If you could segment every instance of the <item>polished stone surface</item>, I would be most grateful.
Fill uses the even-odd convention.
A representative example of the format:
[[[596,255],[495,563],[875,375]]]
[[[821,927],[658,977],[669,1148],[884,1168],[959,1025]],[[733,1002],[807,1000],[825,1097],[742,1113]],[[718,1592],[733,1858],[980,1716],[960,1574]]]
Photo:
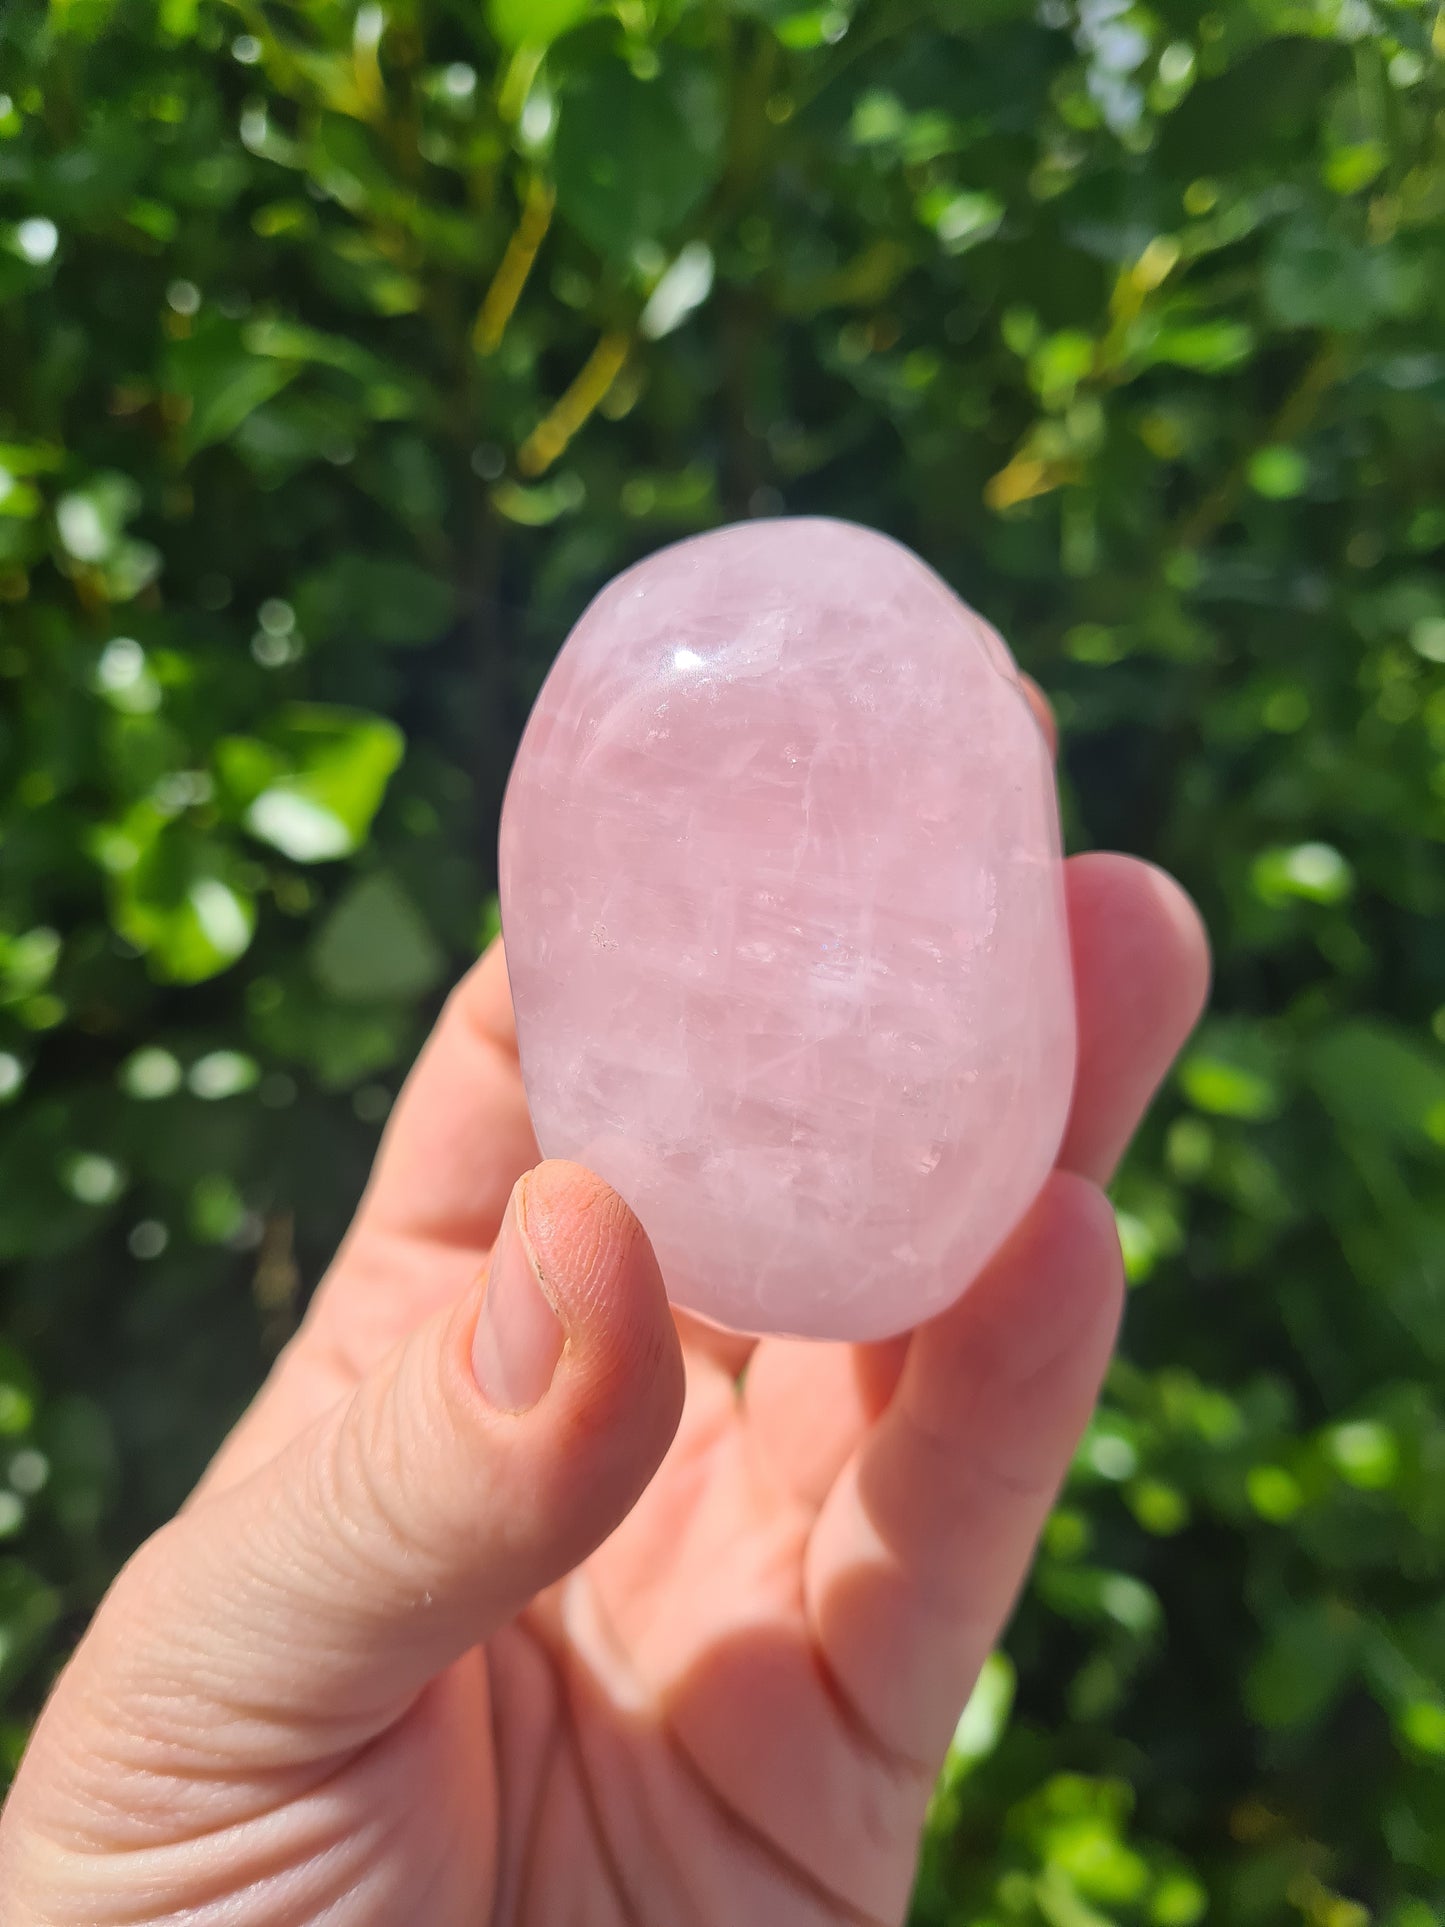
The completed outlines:
[[[910,552],[880,535],[836,521],[800,519],[745,524],[682,543],[645,560],[599,594],[566,643],[535,705],[509,785],[500,839],[502,915],[527,1090],[542,1151],[586,1163],[629,1200],[651,1237],[673,1302],[740,1330],[863,1339],[902,1331],[953,1302],[1025,1211],[1056,1155],[1071,1091],[1076,1048],[1054,785],[1047,749],[1003,642]]]

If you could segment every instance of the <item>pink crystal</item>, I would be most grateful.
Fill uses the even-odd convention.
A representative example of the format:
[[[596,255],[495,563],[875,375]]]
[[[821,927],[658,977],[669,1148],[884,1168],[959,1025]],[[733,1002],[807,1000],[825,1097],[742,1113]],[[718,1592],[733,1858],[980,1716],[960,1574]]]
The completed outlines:
[[[542,1150],[589,1165],[624,1195],[649,1233],[673,1302],[738,1330],[871,1340],[909,1328],[955,1301],[1026,1210],[1056,1155],[1071,1091],[1076,1043],[1055,796],[1048,752],[1003,641],[905,547],[848,523],[800,518],[736,526],[667,548],[619,577],[592,602],[557,659],[529,720],[507,793],[499,848],[503,919],[526,1086]]]

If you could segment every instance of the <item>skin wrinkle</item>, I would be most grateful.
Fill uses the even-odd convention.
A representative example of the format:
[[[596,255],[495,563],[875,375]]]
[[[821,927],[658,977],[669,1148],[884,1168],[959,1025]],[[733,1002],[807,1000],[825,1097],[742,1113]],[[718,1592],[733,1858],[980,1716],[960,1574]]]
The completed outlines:
[[[582,1702],[583,1688],[590,1688],[594,1695],[606,1698],[606,1689],[593,1667],[575,1642],[558,1650],[559,1671],[565,1682],[573,1733],[580,1754],[585,1758],[589,1752],[588,1736],[598,1728],[599,1722],[587,1717],[587,1708]],[[637,1795],[632,1801],[649,1823],[645,1829],[651,1853],[664,1859],[672,1875],[672,1884],[678,1893],[690,1897],[686,1867],[665,1827],[658,1828],[655,1810],[650,1800],[644,1802],[645,1772],[635,1776]],[[596,1624],[613,1645],[604,1615],[583,1578],[574,1582],[576,1592],[586,1595]],[[646,1695],[631,1668],[626,1669],[634,1691],[645,1699]],[[659,1710],[652,1721],[652,1732],[661,1737],[663,1721]],[[594,1781],[607,1775],[605,1765],[599,1765]]]
[[[560,1724],[559,1741],[551,1756],[551,1779],[572,1764],[576,1789],[590,1824],[598,1860],[622,1919],[631,1922],[643,1919],[632,1900],[621,1870],[611,1850],[595,1791],[586,1773],[575,1728],[565,1675],[546,1646],[539,1642],[536,1648],[553,1674],[553,1698]],[[527,1900],[535,1860],[522,1884],[518,1912],[519,1923],[527,1919]],[[545,1811],[544,1803],[539,1799],[539,1810]]]
[[[355,1836],[340,1837],[301,1863],[307,1872],[315,1874],[299,1894],[294,1852],[290,1864],[263,1876],[259,1894],[254,1875],[247,1871],[245,1888],[219,1892],[197,1911],[187,1908],[178,1918],[202,1923],[214,1920],[218,1927],[256,1923],[256,1927],[277,1927],[277,1923],[306,1927],[328,1918],[347,1918],[340,1910],[349,1907],[354,1921],[357,1896],[366,1885],[383,1886],[387,1832],[394,1829],[381,1829],[374,1841],[359,1842]],[[293,1904],[279,1915],[269,1890],[277,1887]],[[151,1927],[151,1914],[131,1915],[126,1927]],[[358,1856],[358,1844],[369,1848]],[[317,1915],[318,1902],[325,1911]]]
[[[568,1284],[565,1323],[585,1331],[605,1309],[612,1282],[620,1267],[629,1263],[642,1240],[639,1225],[625,1213],[620,1200],[595,1179],[581,1188],[569,1213],[561,1251],[551,1249],[558,1239],[558,1218],[544,1186],[524,1177],[526,1244],[540,1285],[549,1302],[562,1316],[553,1285],[548,1282],[548,1270],[565,1268]]]
[[[836,1917],[854,1923],[854,1927],[896,1927],[852,1908],[846,1899],[824,1885],[817,1875],[789,1855],[784,1847],[745,1816],[724,1795],[690,1749],[674,1722],[667,1716],[664,1704],[648,1687],[631,1662],[627,1646],[621,1641],[594,1586],[588,1589],[588,1603],[597,1625],[607,1641],[614,1663],[627,1672],[641,1700],[653,1709],[655,1730],[686,1769],[696,1786],[714,1803],[745,1842],[781,1868],[787,1878],[835,1911]],[[563,1671],[564,1688],[568,1682],[568,1671]]]
[[[842,1688],[822,1645],[816,1636],[807,1615],[803,1565],[799,1567],[794,1604],[822,1690],[832,1702],[842,1724],[853,1732],[861,1745],[875,1756],[880,1766],[892,1776],[911,1779],[921,1772],[932,1778],[933,1766],[915,1761],[889,1745],[873,1728]],[[769,1480],[766,1466],[759,1472],[757,1465],[758,1454],[750,1449],[751,1440],[745,1427],[743,1440],[748,1476]],[[786,1503],[798,1504],[800,1527],[805,1533],[818,1508],[801,1506],[788,1492],[780,1495]]]
[[[318,1665],[332,1673],[346,1652],[355,1621],[354,1601],[359,1590],[390,1598],[401,1615],[408,1601],[424,1606],[427,1594],[425,1583],[406,1584],[393,1556],[374,1537],[375,1510],[357,1506],[344,1492],[348,1471],[369,1499],[376,1486],[375,1472],[363,1453],[346,1449],[353,1438],[344,1412],[318,1429],[316,1449],[300,1455],[294,1479],[282,1486],[283,1513],[272,1528],[286,1550],[293,1575],[287,1586],[277,1586],[266,1558],[255,1556],[271,1541],[269,1532],[257,1549],[249,1531],[242,1542],[253,1548],[245,1581],[254,1595],[271,1595],[273,1612],[299,1597],[305,1598],[308,1653],[294,1655],[310,1679]],[[394,1695],[370,1705],[359,1693],[346,1712],[325,1715],[315,1706],[306,1724],[311,1733],[323,1724],[363,1729],[361,1736],[401,1714],[412,1696]],[[284,1706],[258,1702],[251,1710],[284,1730],[288,1723]],[[243,1671],[249,1672],[248,1657],[242,1648]],[[240,1707],[234,1690],[228,1697]]]
[[[830,1916],[858,1927],[897,1927],[897,1922],[868,1914],[854,1906],[793,1859],[771,1838],[757,1829],[714,1784],[673,1727],[665,1729],[674,1754],[697,1785],[717,1806],[724,1818],[744,1841],[779,1863],[784,1876],[829,1910]]]
[[[983,1492],[993,1491],[1012,1504],[1033,1504],[1052,1495],[1059,1483],[1052,1467],[1043,1472],[1015,1470],[986,1450],[976,1455],[965,1469],[958,1464],[956,1445],[945,1425],[920,1405],[917,1398],[900,1397],[889,1415],[890,1436],[878,1445],[876,1463],[885,1463],[884,1450],[897,1462],[934,1461],[941,1477],[949,1477],[962,1489],[974,1488]],[[967,1408],[974,1413],[987,1411],[997,1396],[992,1387],[975,1386]],[[977,1429],[981,1435],[988,1429],[981,1425]]]
[[[355,1772],[365,1759],[365,1753],[346,1756],[312,1786],[288,1792],[281,1806],[272,1803],[250,1815],[229,1819],[211,1828],[193,1826],[183,1840],[133,1842],[68,1848],[53,1839],[46,1842],[57,1856],[69,1858],[80,1870],[95,1862],[120,1864],[130,1885],[145,1885],[148,1861],[157,1868],[150,1884],[159,1892],[174,1878],[164,1863],[175,1860],[202,1861],[201,1848],[214,1849],[236,1843],[230,1859],[241,1863],[239,1874],[248,1889],[255,1886],[259,1870],[252,1840],[269,1832],[279,1833],[271,1857],[284,1857],[275,1873],[267,1872],[264,1855],[258,1865],[263,1882],[283,1877],[296,1860],[296,1841],[286,1837],[288,1827],[271,1825],[281,1817],[293,1831],[306,1832],[307,1807],[325,1794],[328,1784]],[[320,1853],[320,1864],[353,1853],[361,1843],[359,1835],[349,1832]],[[212,1875],[219,1891],[201,1896],[201,1904],[208,1909],[214,1901],[228,1897],[223,1890],[234,1880],[226,1860]],[[153,1914],[116,1916],[148,1927]],[[306,1867],[319,1864],[314,1853],[304,1858]],[[195,1907],[189,1906],[175,1918],[189,1918]],[[363,1866],[378,1856],[362,1854]],[[87,1872],[79,1885],[86,1892]],[[114,1886],[113,1869],[107,1883]]]
[[[526,1236],[522,1239],[541,1289],[556,1313],[565,1335],[559,1375],[573,1362],[586,1373],[588,1411],[561,1422],[598,1433],[614,1422],[617,1404],[633,1400],[637,1383],[652,1383],[676,1352],[675,1340],[654,1322],[627,1315],[619,1327],[613,1287],[615,1279],[642,1262],[655,1273],[655,1262],[640,1226],[615,1194],[577,1166],[557,1166],[570,1173],[566,1230],[560,1231],[555,1205],[536,1173],[524,1179]],[[564,1301],[549,1275],[560,1271],[568,1280]],[[588,1444],[585,1434],[574,1441],[581,1450]]]
[[[248,1696],[243,1688],[254,1672],[248,1649],[230,1641],[218,1656],[215,1643],[221,1630],[215,1623],[188,1633],[184,1607],[166,1598],[166,1587],[155,1596],[128,1602],[126,1614],[112,1622],[111,1644],[134,1627],[137,1634],[119,1639],[121,1662],[115,1670],[123,1697],[110,1724],[119,1732],[141,1732],[133,1713],[138,1700],[149,1722],[130,1771],[144,1771],[145,1754],[157,1740],[181,1756],[175,1768],[178,1777],[223,1780],[236,1771],[250,1773],[268,1762],[296,1731],[295,1717],[283,1708],[278,1711],[274,1691],[264,1699]],[[330,1748],[333,1753],[354,1742],[355,1734],[349,1731]],[[157,1628],[166,1628],[164,1653],[154,1651]],[[248,1728],[256,1730],[254,1750],[240,1744]],[[219,1731],[227,1736],[223,1757],[217,1758]],[[265,1756],[259,1761],[248,1756],[252,1750]],[[315,1729],[320,1719],[308,1719],[307,1725]],[[217,1710],[225,1716],[218,1727]]]
[[[57,1823],[59,1831],[70,1834],[78,1852],[93,1855],[129,1850],[124,1835],[150,1814],[156,1826],[173,1827],[177,1794],[189,1790],[219,1805],[225,1795],[235,1802],[237,1763],[206,1763],[203,1767],[155,1764],[137,1752],[129,1761],[110,1755],[118,1771],[108,1775],[103,1769],[105,1739],[119,1730],[119,1723],[97,1711],[84,1729],[77,1729],[76,1746],[60,1750],[73,1758],[72,1770],[57,1777],[62,1800],[83,1785],[86,1799],[81,1811],[93,1825]],[[256,1809],[231,1815],[240,1824],[281,1803],[307,1793],[316,1780],[343,1766],[352,1749],[339,1749],[304,1766],[245,1769],[245,1779],[257,1787]],[[155,1789],[153,1797],[142,1797],[141,1788]],[[217,1721],[212,1707],[209,1722],[213,1731]],[[132,1844],[143,1847],[153,1843],[143,1839]]]
[[[655,1805],[646,1799],[651,1851],[663,1853],[675,1877],[675,1886],[696,1910],[706,1907],[706,1920],[721,1922],[721,1927],[728,1927],[734,1913],[719,1915],[715,1912],[716,1892],[697,1872],[697,1858],[707,1862],[708,1856],[682,1857],[672,1847],[665,1827],[659,1828]],[[701,1799],[721,1805],[725,1831],[731,1835],[742,1834],[744,1851],[756,1862],[764,1879],[769,1875],[769,1863],[781,1858],[773,1848],[718,1798],[710,1782],[705,1782],[700,1774],[694,1776]],[[670,1760],[677,1760],[681,1742],[661,1718],[655,1730]],[[807,1894],[820,1893],[819,1884],[811,1880],[805,1869],[797,1868],[795,1884]],[[839,1917],[840,1904],[830,1892],[825,1901],[830,1923]],[[784,1879],[794,1879],[794,1870],[784,1855]],[[583,1670],[580,1655],[570,1672],[574,1678]],[[693,1767],[684,1747],[681,1755],[691,1774]]]
[[[253,1811],[235,1814],[211,1827],[193,1828],[183,1845],[188,1851],[198,1840],[219,1838],[254,1827],[276,1812],[293,1809],[298,1802],[314,1801],[330,1784],[363,1767],[372,1748],[385,1739],[404,1739],[405,1722],[431,1691],[430,1686],[414,1697],[410,1710],[400,1709],[377,1740],[360,1746],[349,1740],[308,1762],[286,1767],[249,1766],[242,1769],[245,1782],[255,1785],[258,1803]],[[122,1730],[116,1722],[95,1720],[79,1763],[86,1776],[88,1802],[132,1823],[136,1814],[137,1778],[159,1789],[154,1805],[170,1822],[178,1791],[213,1783],[235,1795],[237,1766],[206,1763],[160,1772],[140,1758],[125,1765],[123,1778],[115,1777],[116,1796],[109,1794],[107,1778],[93,1771],[97,1749],[105,1733]],[[172,1843],[125,1840],[121,1829],[82,1845],[83,1834],[75,1832],[76,1853],[92,1858],[144,1853]],[[265,1723],[274,1730],[278,1723],[269,1719]],[[213,1708],[209,1727],[216,1728]]]
[[[508,1630],[535,1660],[548,1700],[548,1711],[544,1714],[545,1736],[521,1844],[513,1865],[509,1866],[500,1850],[496,1869],[493,1913],[501,1920],[510,1900],[510,1915],[521,1919],[520,1901],[529,1881],[545,1810],[541,1793],[550,1780],[563,1738],[560,1681],[543,1638],[530,1634],[521,1620]],[[508,1750],[501,1697],[489,1675],[489,1696],[494,1759],[502,1763]],[[499,1766],[498,1780],[504,1779]]]
[[[989,1516],[1001,1498],[1006,1509],[1035,1508],[1053,1498],[1062,1477],[1012,1479],[1000,1470],[977,1463],[961,1466],[947,1436],[915,1428],[906,1446],[899,1445],[895,1456],[908,1462],[922,1448],[921,1456],[933,1457],[954,1486],[954,1509],[960,1516]],[[920,1604],[928,1606],[940,1620],[954,1620],[969,1597],[971,1575],[961,1576],[956,1588],[940,1588],[936,1572],[932,1577],[919,1572],[917,1561],[900,1541],[899,1530],[887,1504],[870,1495],[870,1486],[880,1482],[859,1477],[854,1484],[854,1497],[865,1521],[892,1562],[900,1586],[906,1586]],[[970,1497],[971,1492],[986,1495],[983,1507]]]
[[[413,1816],[406,1800],[384,1802],[372,1809],[376,1824],[359,1828],[354,1825],[339,1826],[321,1810],[334,1793],[353,1789],[391,1749],[378,1742],[352,1753],[298,1797],[293,1795],[282,1809],[270,1811],[233,1830],[236,1835],[266,1830],[267,1822],[289,1816],[298,1823],[308,1823],[335,1838],[315,1852],[301,1853],[287,1839],[284,1825],[278,1827],[277,1853],[289,1852],[291,1864],[324,1872],[329,1865],[335,1868],[335,1879],[322,1883],[335,1889],[335,1899],[318,1918],[311,1898],[302,1898],[302,1911],[277,1917],[269,1900],[259,1912],[250,1907],[254,1883],[254,1854],[241,1853],[246,1890],[236,1889],[243,1908],[233,1915],[228,1908],[223,1918],[257,1922],[259,1927],[273,1927],[278,1918],[292,1919],[307,1926],[354,1902],[359,1889],[369,1880],[380,1886],[389,1859],[385,1849],[391,1837],[401,1838]],[[408,1744],[407,1722],[431,1724],[435,1690],[430,1688],[385,1739]],[[285,1867],[263,1877],[270,1885],[286,1883]],[[134,1916],[134,1927],[150,1927],[151,1915]],[[200,1843],[202,1836],[194,1835],[183,1844],[187,1853]],[[232,1897],[224,1894],[213,1897],[224,1904]],[[355,1922],[355,1911],[338,1917]],[[355,1807],[354,1795],[345,1804]]]
[[[448,1564],[456,1538],[474,1528],[474,1518],[495,1499],[501,1487],[489,1467],[482,1480],[459,1495],[456,1509],[438,1502],[435,1490],[416,1490],[416,1468],[435,1465],[456,1450],[454,1444],[478,1429],[479,1404],[469,1377],[460,1398],[456,1387],[444,1378],[439,1396],[426,1354],[416,1346],[408,1346],[401,1356],[395,1381],[384,1396],[362,1390],[352,1401],[336,1442],[343,1466],[362,1494],[362,1514],[373,1523],[388,1561],[398,1555],[405,1566],[420,1568],[429,1593],[433,1574]],[[465,1318],[452,1320],[454,1327],[475,1322],[468,1305]]]
[[[437,1516],[435,1536],[416,1539],[416,1520],[432,1507],[429,1497],[418,1504],[408,1493],[411,1465],[433,1463],[432,1434],[443,1441],[456,1427],[441,1424],[434,1395],[420,1381],[409,1398],[403,1383],[398,1397],[353,1404],[337,1431],[337,1444],[332,1454],[339,1467],[335,1492],[323,1509],[332,1518],[337,1543],[348,1543],[359,1557],[367,1550],[355,1527],[359,1517],[381,1527],[378,1556],[370,1562],[378,1579],[394,1591],[403,1577],[395,1555],[410,1556],[422,1573],[412,1586],[401,1585],[402,1594],[413,1593],[417,1611],[430,1605],[431,1582],[426,1575],[447,1565],[459,1536],[468,1536],[475,1516],[487,1514],[501,1487],[489,1492],[467,1491],[464,1512],[456,1518]],[[422,1429],[412,1438],[396,1436],[397,1410]],[[348,1480],[355,1480],[363,1496],[359,1504],[343,1489]],[[411,1375],[417,1361],[403,1358],[402,1380]]]
[[[377,1473],[378,1445],[365,1431],[367,1417],[378,1418],[380,1402],[355,1400],[316,1430],[315,1449],[298,1455],[304,1486],[282,1485],[282,1508],[274,1517],[274,1548],[288,1557],[252,1557],[245,1584],[270,1597],[278,1610],[296,1588],[297,1577],[311,1605],[312,1623],[327,1616],[326,1600],[337,1601],[329,1614],[336,1624],[340,1651],[349,1625],[358,1564],[372,1590],[382,1586],[400,1603],[409,1593],[414,1611],[425,1611],[431,1602],[428,1583],[406,1585],[391,1548],[404,1546],[408,1526]],[[292,1724],[272,1703],[246,1705],[229,1679],[213,1689],[234,1712],[285,1734]],[[380,1724],[394,1718],[408,1702],[405,1696],[373,1708],[357,1705],[340,1724]],[[348,1475],[366,1495],[361,1505],[343,1491]],[[250,1652],[237,1652],[241,1677],[250,1676]],[[221,1546],[229,1568],[235,1553],[230,1538]],[[427,1400],[409,1402],[408,1409],[427,1412]],[[374,1525],[379,1519],[385,1528],[381,1542],[375,1542]],[[213,1644],[219,1627],[207,1624],[206,1641]],[[316,1519],[327,1522],[327,1530],[317,1533]],[[328,1551],[343,1547],[346,1554],[327,1557]],[[270,1533],[259,1550],[273,1545]],[[435,1558],[420,1548],[422,1560]]]
[[[909,1592],[913,1614],[931,1619],[941,1632],[956,1637],[965,1634],[976,1634],[980,1640],[986,1640],[994,1615],[967,1611],[961,1602],[967,1595],[966,1588],[961,1588],[959,1600],[922,1589],[916,1576],[888,1542],[879,1536],[875,1542],[882,1558],[875,1558],[865,1566],[856,1565],[836,1574],[810,1609],[810,1622],[816,1623],[825,1611],[827,1598],[837,1589],[863,1575],[886,1580],[897,1588]],[[818,1634],[817,1642],[822,1650],[827,1651],[826,1641]],[[923,1769],[931,1775],[937,1768],[931,1762]]]
[[[869,1719],[830,1660],[828,1653],[813,1624],[813,1615],[807,1614],[808,1642],[821,1685],[842,1722],[887,1773],[900,1781],[921,1781],[925,1797],[933,1782],[936,1772],[935,1762],[912,1758],[887,1741]]]

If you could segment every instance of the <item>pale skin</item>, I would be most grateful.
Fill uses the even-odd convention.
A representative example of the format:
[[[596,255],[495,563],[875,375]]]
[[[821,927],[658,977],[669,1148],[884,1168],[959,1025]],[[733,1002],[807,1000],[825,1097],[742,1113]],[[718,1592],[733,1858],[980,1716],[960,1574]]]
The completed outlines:
[[[396,1109],[359,1215],[298,1334],[188,1505],[124,1569],[48,1703],[0,1824],[0,1912],[10,1927],[362,1927],[897,1927],[904,1917],[929,1790],[978,1669],[1002,1629],[1095,1397],[1115,1338],[1124,1290],[1112,1215],[1101,1188],[1202,1005],[1208,966],[1197,914],[1167,877],[1124,856],[1088,856],[1066,868],[1080,1032],[1078,1090],[1056,1171],[1024,1224],[952,1311],[904,1339],[878,1347],[729,1340],[670,1313],[645,1234],[618,1197],[580,1167],[538,1162],[520,1078],[503,956],[495,947],[456,990]],[[520,1176],[526,1236],[512,1228],[507,1313],[492,1253]]]

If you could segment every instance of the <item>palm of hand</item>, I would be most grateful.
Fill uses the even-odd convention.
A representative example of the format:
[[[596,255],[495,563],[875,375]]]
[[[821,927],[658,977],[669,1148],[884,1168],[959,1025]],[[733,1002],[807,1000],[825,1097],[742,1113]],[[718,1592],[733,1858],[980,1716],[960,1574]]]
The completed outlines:
[[[1206,969],[1198,922],[1173,885],[1125,858],[1086,858],[1068,866],[1081,1041],[1079,1088],[1059,1167],[1026,1223],[954,1310],[906,1340],[871,1348],[728,1340],[678,1321],[687,1390],[677,1431],[641,1496],[603,1493],[596,1531],[585,1525],[480,1633],[451,1638],[457,1660],[392,1700],[365,1690],[374,1614],[347,1675],[356,1706],[319,1694],[283,1626],[255,1667],[255,1694],[189,1686],[180,1713],[127,1723],[125,1681],[175,1671],[176,1632],[149,1624],[230,1583],[224,1520],[339,1409],[351,1408],[409,1332],[469,1292],[515,1179],[534,1159],[500,952],[486,958],[456,997],[402,1097],[366,1201],[304,1328],[180,1519],[137,1559],[164,1582],[117,1587],[41,1724],[0,1839],[0,1879],[45,1895],[26,1920],[96,1926],[157,1920],[497,1927],[806,1927],[901,1920],[931,1782],[973,1679],[1005,1617],[1106,1365],[1122,1294],[1117,1244],[1102,1182],[1199,1007]],[[489,1515],[498,1564],[517,1558],[508,1523],[529,1494],[479,1488],[466,1502]],[[573,1499],[612,1446],[603,1434],[564,1438],[560,1458]],[[423,1589],[384,1628],[388,1665],[432,1602]],[[655,1371],[678,1372],[677,1343],[664,1335]],[[366,1547],[350,1547],[348,1581],[368,1578]],[[353,1529],[349,1508],[331,1504],[337,1544]],[[204,1572],[174,1560],[200,1534]],[[426,1447],[426,1398],[408,1423]]]
[[[901,1918],[932,1775],[866,1736],[830,1685],[807,1626],[802,1570],[815,1510],[756,1466],[757,1433],[725,1370],[699,1347],[689,1357],[689,1395],[676,1442],[634,1513],[591,1559],[434,1684],[412,1714],[357,1763],[354,1789],[325,1791],[335,1828],[330,1850],[350,1860],[382,1830],[396,1842],[386,1897],[368,1919],[495,1922],[496,1926],[683,1927],[739,1922],[795,1927]]]
[[[756,1922],[772,1927],[897,1921],[902,1915],[935,1763],[909,1758],[872,1730],[832,1671],[811,1624],[804,1567],[828,1493],[840,1491],[861,1436],[886,1401],[904,1359],[902,1346],[821,1348],[771,1340],[751,1354],[745,1393],[733,1375],[746,1348],[681,1322],[688,1392],[676,1439],[636,1509],[592,1557],[435,1682],[406,1718],[321,1791],[326,1858],[346,1868],[345,1885],[378,1878],[373,1843],[384,1833],[394,1844],[371,1919],[494,1922],[496,1927],[608,1927]],[[1050,1469],[1028,1491],[1001,1487],[1008,1504],[1045,1504],[1055,1482]],[[335,1396],[327,1369],[310,1388],[299,1371],[288,1390],[307,1403]]]

